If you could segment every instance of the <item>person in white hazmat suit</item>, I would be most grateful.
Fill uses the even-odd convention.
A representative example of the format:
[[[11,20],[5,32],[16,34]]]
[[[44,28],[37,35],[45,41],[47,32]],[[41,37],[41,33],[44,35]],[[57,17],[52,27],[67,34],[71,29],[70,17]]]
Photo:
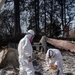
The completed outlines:
[[[18,45],[18,49],[19,59],[19,69],[20,67],[19,75],[34,75],[35,72],[34,69],[32,62],[32,49],[33,51],[31,43],[33,39],[34,35],[35,34],[33,30],[28,30],[28,31],[25,36],[21,39]]]
[[[63,75],[63,60],[62,62],[63,59],[61,53],[58,49],[53,49],[51,48],[47,50],[46,57],[46,62],[48,66],[48,70],[49,68],[58,69],[58,75]]]

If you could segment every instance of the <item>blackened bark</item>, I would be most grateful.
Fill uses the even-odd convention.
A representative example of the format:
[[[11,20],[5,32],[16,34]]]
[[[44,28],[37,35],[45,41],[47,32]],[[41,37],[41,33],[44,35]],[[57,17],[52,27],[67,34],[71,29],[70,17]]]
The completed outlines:
[[[15,19],[15,35],[20,35],[21,34],[20,21],[20,14],[19,5],[19,1],[21,0],[14,0],[14,7]]]
[[[37,33],[38,32],[38,33],[35,34],[37,35],[39,33],[38,30],[39,28],[39,0],[35,0],[35,21],[36,27],[36,31]]]

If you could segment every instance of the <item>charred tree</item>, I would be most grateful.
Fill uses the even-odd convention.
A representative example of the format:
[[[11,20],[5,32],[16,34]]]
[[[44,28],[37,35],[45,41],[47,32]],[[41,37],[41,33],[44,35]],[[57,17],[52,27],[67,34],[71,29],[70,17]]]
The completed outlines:
[[[39,0],[35,0],[35,21],[36,27],[36,31],[37,33],[38,32],[38,33],[35,34],[37,35],[39,33],[38,30],[39,28]]]
[[[44,0],[44,9],[45,21],[45,26],[44,28],[45,32],[45,36],[46,34],[46,0]]]
[[[19,4],[20,0],[14,0],[14,7],[15,19],[15,36],[20,35],[21,34],[20,21],[20,13]]]

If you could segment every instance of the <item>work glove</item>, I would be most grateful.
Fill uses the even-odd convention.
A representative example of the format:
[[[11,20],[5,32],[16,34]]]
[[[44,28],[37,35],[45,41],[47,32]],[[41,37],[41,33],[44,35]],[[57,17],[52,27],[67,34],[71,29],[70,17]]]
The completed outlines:
[[[57,69],[57,65],[52,65],[54,66],[48,66],[49,69],[55,69],[53,70]]]
[[[30,62],[32,61],[32,57],[30,55],[28,58],[29,63]]]

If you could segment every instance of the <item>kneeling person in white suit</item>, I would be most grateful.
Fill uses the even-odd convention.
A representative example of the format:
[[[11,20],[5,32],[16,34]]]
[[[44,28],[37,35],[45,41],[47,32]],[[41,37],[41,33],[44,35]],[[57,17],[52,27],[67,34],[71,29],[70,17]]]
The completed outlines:
[[[62,60],[63,60],[61,53],[58,49],[51,49],[51,48],[47,50],[46,56],[46,60],[48,67],[49,68],[58,69],[59,71],[58,70],[59,74],[57,75],[63,75],[63,64]]]

